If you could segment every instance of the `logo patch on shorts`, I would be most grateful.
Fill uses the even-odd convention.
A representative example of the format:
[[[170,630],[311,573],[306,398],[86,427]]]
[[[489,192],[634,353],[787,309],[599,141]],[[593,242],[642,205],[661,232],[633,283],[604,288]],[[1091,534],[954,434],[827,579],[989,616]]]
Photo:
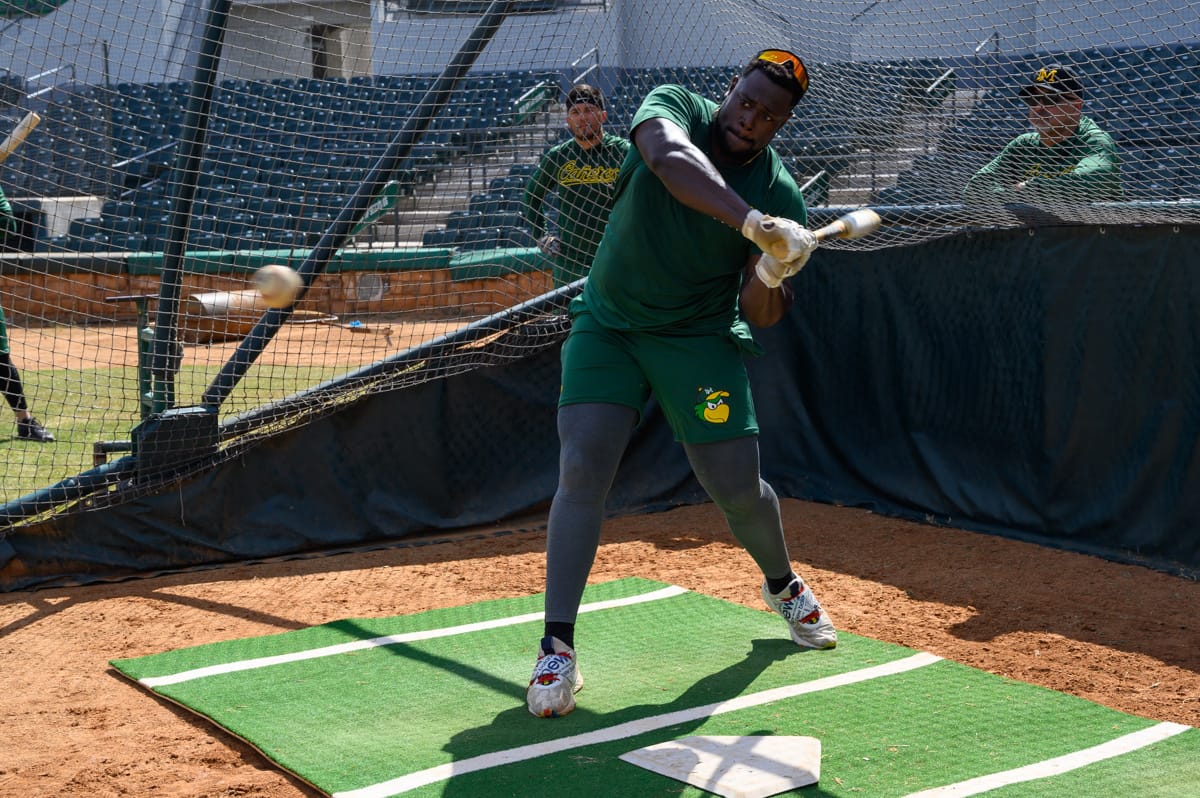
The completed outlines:
[[[694,407],[695,414],[700,420],[716,424],[726,423],[729,419],[731,408],[725,401],[730,395],[728,391],[707,387],[698,389],[701,399]]]

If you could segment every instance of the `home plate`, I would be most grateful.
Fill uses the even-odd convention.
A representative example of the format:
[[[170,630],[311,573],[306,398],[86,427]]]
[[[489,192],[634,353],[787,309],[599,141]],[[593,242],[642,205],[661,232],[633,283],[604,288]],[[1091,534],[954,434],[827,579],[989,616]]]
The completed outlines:
[[[727,798],[762,798],[819,782],[821,743],[817,738],[798,736],[693,736],[635,750],[619,756],[622,760]]]

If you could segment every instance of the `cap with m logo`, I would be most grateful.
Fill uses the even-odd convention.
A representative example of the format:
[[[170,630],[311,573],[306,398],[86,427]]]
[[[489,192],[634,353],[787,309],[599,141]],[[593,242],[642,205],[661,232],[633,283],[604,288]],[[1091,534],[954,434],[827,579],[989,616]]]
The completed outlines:
[[[1059,64],[1051,64],[1040,67],[1035,74],[1032,82],[1021,89],[1020,94],[1021,98],[1027,98],[1036,93],[1052,93],[1069,94],[1082,97],[1082,86],[1079,81],[1067,67]]]

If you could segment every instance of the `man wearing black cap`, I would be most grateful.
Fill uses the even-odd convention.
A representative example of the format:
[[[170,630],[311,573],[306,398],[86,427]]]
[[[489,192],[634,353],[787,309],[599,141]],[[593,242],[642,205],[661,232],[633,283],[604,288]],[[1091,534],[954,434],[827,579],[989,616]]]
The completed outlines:
[[[568,92],[566,123],[572,138],[548,150],[542,157],[526,188],[523,204],[526,219],[543,252],[554,259],[553,277],[555,286],[565,285],[585,275],[591,264],[602,235],[612,206],[617,175],[630,146],[629,140],[604,132],[603,125],[607,119],[604,97],[599,89],[586,84],[577,84]],[[559,206],[559,236],[547,234],[543,205],[549,191],[557,191]]]
[[[1119,159],[1113,139],[1082,113],[1083,86],[1067,67],[1055,64],[1039,68],[1031,83],[1021,89],[1020,96],[1027,105],[1033,132],[1022,134],[1007,144],[998,156],[977,172],[967,184],[964,195],[967,203],[984,204],[1120,201],[1124,198],[1119,171]]]

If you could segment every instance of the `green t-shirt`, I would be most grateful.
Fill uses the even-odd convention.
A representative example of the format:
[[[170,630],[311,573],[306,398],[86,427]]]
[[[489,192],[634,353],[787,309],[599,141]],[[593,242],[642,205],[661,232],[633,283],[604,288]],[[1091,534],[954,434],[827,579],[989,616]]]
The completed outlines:
[[[636,147],[631,148],[618,178],[616,200],[583,294],[577,299],[572,311],[588,309],[600,323],[610,328],[662,332],[679,335],[735,330],[736,338],[747,339],[749,330],[740,318],[738,303],[742,273],[749,256],[758,250],[739,231],[678,202],[645,163]],[[757,210],[806,224],[807,215],[802,193],[771,146],[766,148],[747,165],[718,167],[729,186]],[[710,129],[718,105],[678,85],[663,85],[650,92],[635,115],[632,128],[651,118],[666,118],[683,129],[698,148],[711,157]]]
[[[544,154],[527,184],[523,205],[525,217],[534,235],[539,238],[545,233],[546,222],[543,207],[547,192],[554,191],[558,194],[560,254],[555,260],[554,279],[556,285],[564,285],[586,274],[602,236],[611,209],[618,172],[630,147],[630,141],[606,132],[599,143],[589,149],[582,148],[573,138],[553,147]]]
[[[1087,116],[1082,116],[1074,135],[1053,146],[1043,146],[1037,132],[1025,133],[1010,141],[997,156],[970,179],[964,193],[965,202],[973,204],[1000,204],[1014,202],[1069,202],[1080,203],[1124,200],[1119,168],[1119,157],[1114,141]],[[1023,181],[1027,183],[1024,189],[1014,190],[1012,186]]]

